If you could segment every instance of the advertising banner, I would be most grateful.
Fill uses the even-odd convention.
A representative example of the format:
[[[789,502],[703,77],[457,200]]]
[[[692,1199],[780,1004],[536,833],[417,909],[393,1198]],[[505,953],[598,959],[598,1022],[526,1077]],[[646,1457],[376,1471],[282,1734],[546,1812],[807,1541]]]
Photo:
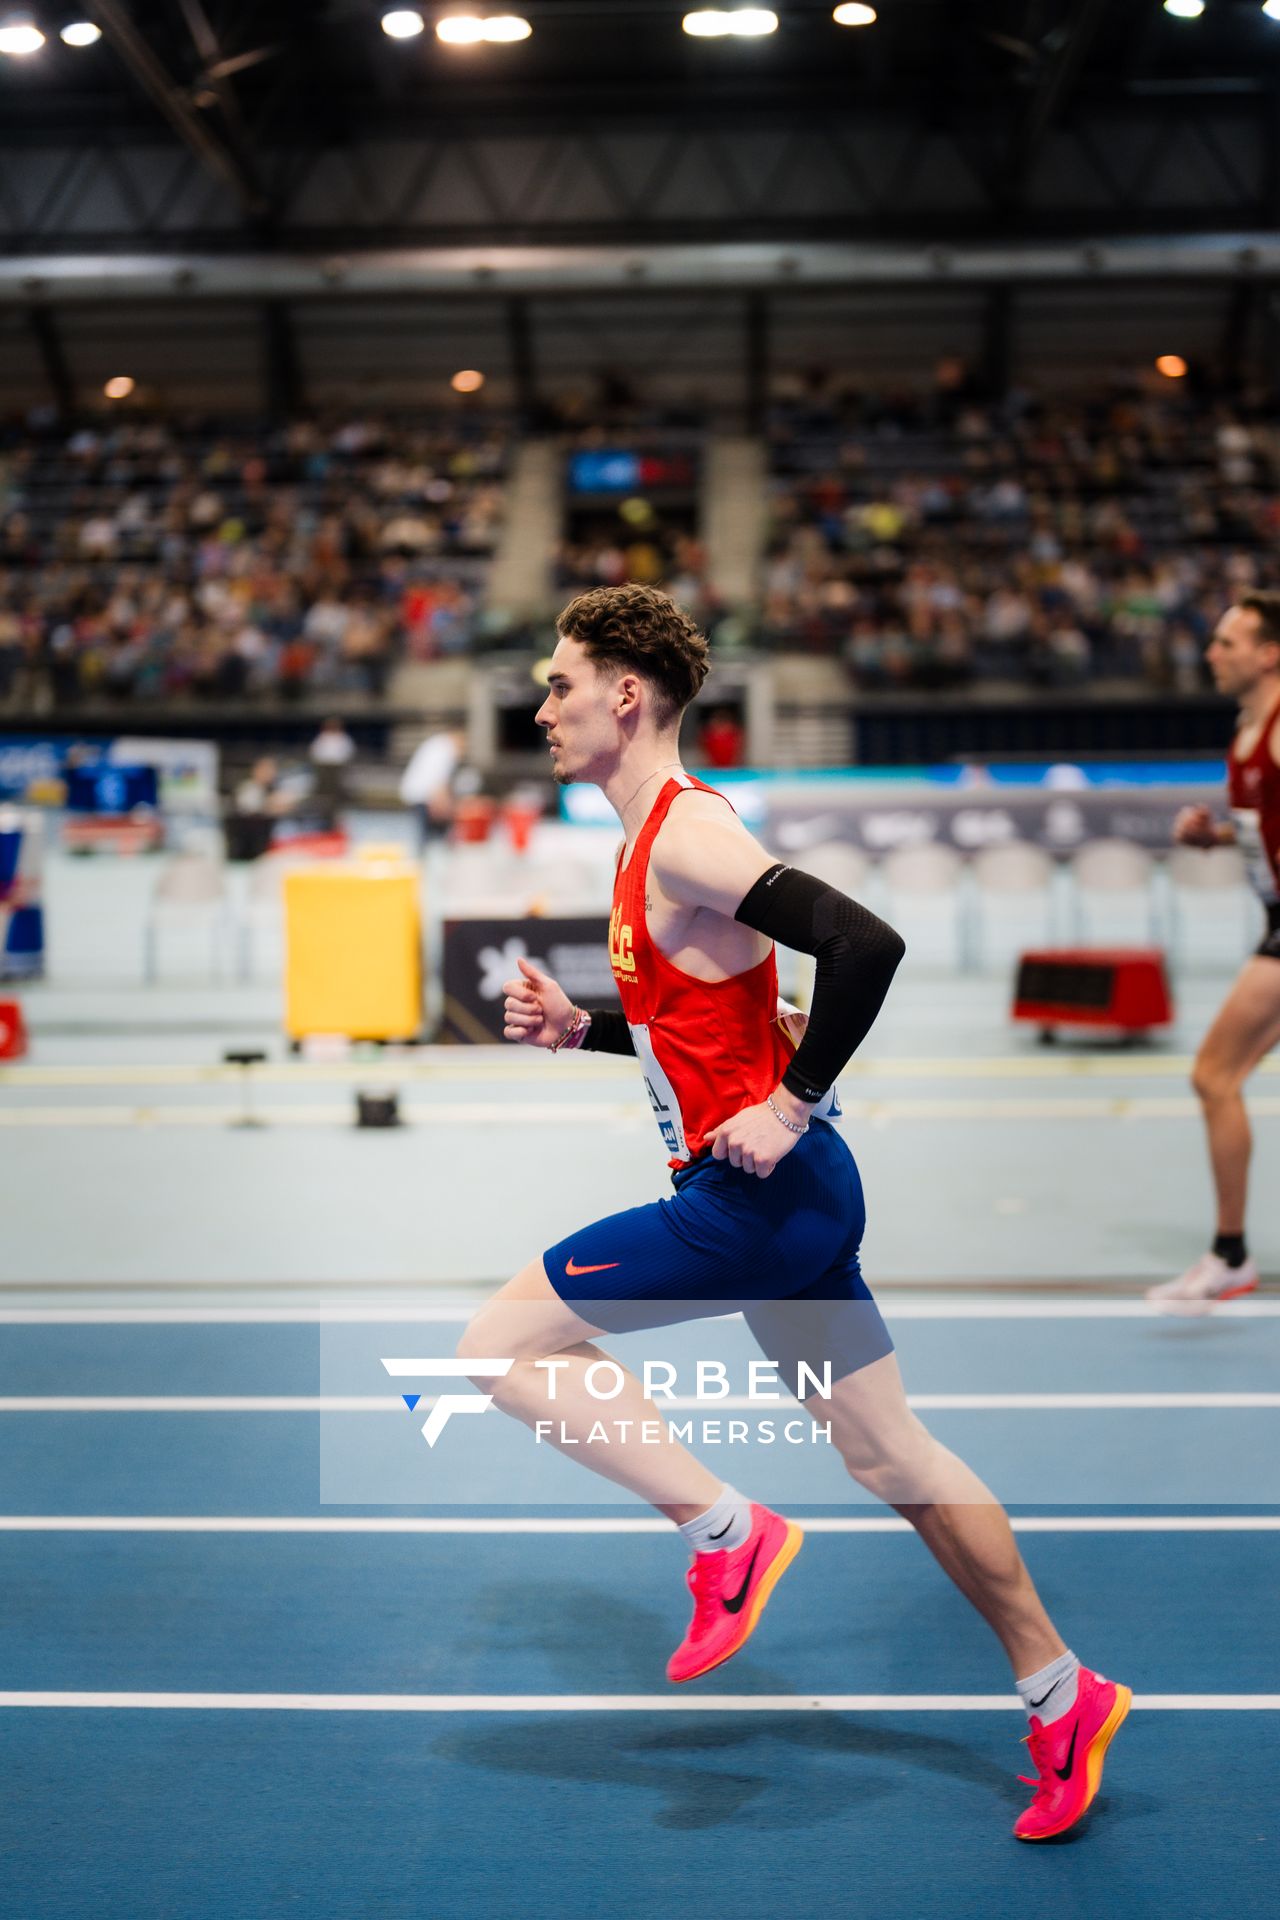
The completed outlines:
[[[901,848],[942,841],[967,854],[1019,840],[1035,843],[1051,853],[1068,855],[1091,839],[1116,838],[1137,843],[1155,854],[1169,851],[1173,822],[1182,805],[1207,802],[1204,787],[1128,788],[1116,787],[1069,790],[1023,787],[950,790],[867,788],[770,794],[761,837],[768,846],[801,862],[804,850],[831,841],[852,843],[875,857]]]
[[[525,957],[551,975],[575,1003],[599,1007],[619,1005],[608,957],[608,919],[603,915],[556,918],[459,918],[445,921],[443,933],[443,975],[444,1017],[441,1039],[488,1045],[502,1041],[504,982],[518,974],[518,960]]]
[[[217,813],[219,749],[212,741],[159,739],[142,736],[92,741],[69,737],[0,736],[0,800],[58,806],[68,803],[68,787],[75,775],[86,777],[98,769],[152,769],[148,803],[159,807],[166,815],[185,814],[209,819]],[[93,809],[122,812],[125,807]]]

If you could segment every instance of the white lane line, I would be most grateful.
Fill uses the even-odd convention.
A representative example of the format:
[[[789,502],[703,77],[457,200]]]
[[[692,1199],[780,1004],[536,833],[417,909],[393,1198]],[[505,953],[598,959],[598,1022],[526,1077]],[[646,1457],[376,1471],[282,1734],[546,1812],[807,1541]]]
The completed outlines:
[[[414,1126],[469,1127],[491,1128],[505,1125],[520,1129],[551,1125],[647,1124],[644,1111],[632,1101],[578,1103],[568,1107],[562,1102],[520,1102],[415,1104],[403,1109],[403,1117]],[[237,1118],[240,1109],[232,1103],[182,1106],[0,1106],[0,1127],[31,1128],[225,1128]],[[255,1107],[258,1120],[275,1127],[353,1127],[353,1108],[349,1105],[297,1104]],[[1265,1113],[1261,1101],[1251,1101],[1251,1113]]]
[[[178,1307],[72,1307],[0,1308],[0,1325],[368,1325],[419,1324],[466,1325],[475,1306],[463,1304],[394,1307],[380,1302],[373,1305]],[[899,1298],[890,1285],[877,1290],[877,1299],[888,1321],[915,1320],[1127,1319],[1168,1321],[1189,1316],[1169,1314],[1140,1298],[1046,1298],[977,1299],[966,1295],[954,1300]],[[1258,1298],[1227,1302],[1212,1309],[1212,1319],[1280,1318],[1280,1298]],[[734,1319],[741,1316],[732,1314],[712,1317]]]
[[[390,1377],[397,1378],[420,1378],[427,1374],[442,1377],[465,1379],[473,1375],[504,1375],[514,1362],[506,1357],[473,1358],[440,1357],[426,1357],[399,1358],[393,1357],[382,1358],[381,1364]]]
[[[381,1304],[372,1306],[258,1307],[123,1308],[86,1307],[0,1308],[0,1325],[170,1325],[353,1324],[358,1325],[411,1324],[466,1325],[476,1307],[453,1305],[394,1307]]]
[[[953,1319],[1132,1319],[1165,1321],[1204,1317],[1198,1310],[1190,1315],[1170,1312],[1140,1297],[1118,1298],[1013,1298],[1006,1300],[962,1296],[953,1300],[900,1298],[888,1287],[878,1290],[877,1297],[886,1319],[946,1320]],[[1280,1318],[1280,1298],[1255,1298],[1224,1302],[1210,1309],[1213,1318]],[[1149,1282],[1134,1279],[1135,1294]]]
[[[400,1396],[354,1395],[206,1395],[142,1396],[45,1395],[0,1397],[0,1413],[394,1413],[403,1415],[406,1406]],[[1280,1392],[1124,1393],[909,1394],[910,1406],[929,1411],[974,1411],[1261,1410],[1280,1409]],[[771,1400],[731,1394],[719,1399],[677,1395],[661,1401],[660,1408],[675,1412],[751,1412],[768,1414],[771,1407],[795,1413],[795,1404],[782,1396]],[[436,1396],[422,1395],[417,1406],[430,1408]]]
[[[1191,1096],[1082,1098],[1044,1096],[1036,1099],[845,1099],[845,1120],[879,1124],[897,1121],[949,1122],[994,1121],[1200,1120],[1200,1104]],[[410,1127],[483,1128],[508,1127],[523,1131],[546,1125],[561,1129],[610,1125],[637,1131],[647,1126],[644,1110],[632,1101],[573,1103],[546,1101],[407,1103],[401,1113]],[[90,1129],[225,1128],[235,1121],[240,1109],[230,1103],[177,1106],[84,1105],[80,1106],[0,1105],[0,1128]],[[257,1107],[257,1118],[269,1127],[349,1128],[353,1124],[351,1106],[297,1103]],[[1280,1096],[1252,1096],[1248,1107],[1254,1119],[1280,1118]]]
[[[137,1063],[106,1065],[36,1065],[0,1067],[0,1089],[117,1088],[151,1085],[169,1087],[243,1086],[242,1068],[222,1065]],[[444,1064],[380,1057],[375,1066],[379,1085],[401,1085],[417,1082],[452,1085],[487,1080],[515,1081],[536,1074],[540,1067],[523,1054],[510,1050],[505,1060],[485,1062],[466,1053]],[[253,1085],[324,1087],[364,1085],[370,1078],[369,1062],[266,1062],[252,1069]],[[618,1078],[628,1071],[624,1064],[598,1066],[586,1058],[574,1066],[573,1077],[577,1083]],[[1189,1056],[1179,1071],[1188,1073],[1193,1065]]]
[[[1016,1079],[1020,1080],[1185,1079],[1193,1068],[1192,1056],[1179,1054],[1037,1055],[858,1058],[847,1066],[840,1079]],[[0,1066],[0,1087],[24,1088],[241,1085],[241,1069],[220,1064],[132,1064]],[[464,1084],[478,1080],[508,1080],[541,1072],[543,1065],[511,1049],[493,1048],[413,1060],[390,1058],[378,1062],[377,1079],[388,1084],[428,1083]],[[367,1063],[264,1062],[252,1072],[255,1085],[355,1085],[370,1078]],[[577,1055],[569,1070],[577,1083],[618,1078],[634,1069]],[[1262,1061],[1256,1072],[1264,1076],[1280,1073],[1280,1059]],[[572,1098],[572,1085],[566,1081],[562,1094],[567,1104]]]
[[[443,1713],[565,1713],[620,1712],[745,1713],[776,1712],[921,1713],[1022,1711],[1017,1695],[874,1694],[862,1695],[542,1695],[230,1693],[198,1692],[22,1692],[0,1691],[0,1708]],[[1280,1711],[1280,1694],[1157,1694],[1135,1697],[1134,1707],[1145,1710],[1182,1711]]]
[[[356,1517],[302,1516],[0,1516],[0,1533],[145,1533],[299,1535],[671,1535],[671,1522],[647,1517],[460,1516],[447,1518],[414,1516]],[[1087,1534],[1156,1533],[1280,1533],[1280,1515],[1167,1516],[1145,1515],[1052,1516],[1011,1517],[1014,1532]],[[895,1515],[800,1517],[805,1533],[835,1535],[911,1534],[911,1524]]]
[[[398,1396],[338,1395],[300,1396],[274,1395],[77,1396],[71,1395],[0,1397],[0,1413],[126,1413],[394,1413],[405,1414],[405,1402]],[[423,1396],[422,1404],[428,1404],[429,1396]]]
[[[922,1394],[909,1396],[911,1406],[926,1410],[1071,1410],[1078,1411],[1194,1409],[1280,1409],[1280,1392],[1237,1392],[1010,1393],[1006,1394]],[[758,1404],[744,1398],[743,1405]]]

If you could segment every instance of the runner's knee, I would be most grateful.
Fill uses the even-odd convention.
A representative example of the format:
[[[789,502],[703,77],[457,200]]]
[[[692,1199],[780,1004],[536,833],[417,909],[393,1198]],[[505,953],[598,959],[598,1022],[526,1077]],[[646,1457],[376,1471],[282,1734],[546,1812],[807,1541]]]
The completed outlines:
[[[1240,1074],[1214,1055],[1202,1052],[1196,1056],[1191,1077],[1192,1088],[1203,1105],[1210,1105],[1237,1094],[1242,1081]]]
[[[509,1333],[502,1330],[501,1316],[488,1307],[480,1309],[468,1324],[457,1343],[457,1357],[464,1362],[494,1357],[513,1358],[514,1354]],[[472,1385],[486,1392],[494,1392],[495,1380],[491,1373],[468,1375]]]
[[[456,1344],[457,1357],[465,1362],[496,1358],[510,1362],[508,1373],[467,1375],[473,1385],[491,1394],[500,1406],[522,1400],[530,1385],[531,1364],[557,1352],[555,1341],[549,1342],[527,1308],[522,1312],[522,1302],[496,1303],[491,1301],[477,1310]]]
[[[913,1412],[906,1408],[890,1423],[858,1424],[835,1438],[846,1469],[855,1480],[879,1497],[886,1497],[885,1487],[909,1485],[915,1474],[928,1465],[937,1446],[933,1436]]]

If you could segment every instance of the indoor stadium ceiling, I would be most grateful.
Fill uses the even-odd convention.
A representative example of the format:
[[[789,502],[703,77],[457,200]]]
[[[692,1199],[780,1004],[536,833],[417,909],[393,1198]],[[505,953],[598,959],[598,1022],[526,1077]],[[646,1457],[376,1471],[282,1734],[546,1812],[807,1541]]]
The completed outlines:
[[[994,387],[1030,373],[1074,385],[1173,349],[1231,379],[1270,377],[1280,358],[1280,25],[1254,0],[1208,0],[1198,20],[1172,18],[1157,0],[880,0],[874,26],[840,29],[828,0],[774,0],[779,29],[759,39],[695,40],[681,31],[682,0],[465,0],[475,11],[518,10],[533,31],[517,44],[450,48],[434,35],[445,6],[422,4],[423,33],[395,42],[374,0],[25,0],[47,41],[30,59],[0,58],[0,410],[52,393],[64,413],[122,369],[141,373],[158,400],[291,411],[306,397],[400,405],[443,391],[457,366],[483,366],[492,397],[534,415],[538,396],[619,370],[683,403],[766,389],[770,369],[852,365],[869,385],[909,382],[943,357],[985,368]],[[77,10],[102,26],[97,44],[72,49],[56,36]]]
[[[879,0],[879,20],[860,31],[835,26],[827,0],[775,0],[779,30],[760,39],[696,40],[681,32],[681,0],[522,0],[533,34],[520,44],[461,48],[440,44],[432,29],[445,7],[422,6],[427,32],[396,42],[379,29],[382,6],[359,0],[88,0],[81,11],[104,29],[98,45],[71,50],[55,34],[77,8],[35,0],[27,9],[50,37],[35,58],[0,60],[0,248],[10,256],[84,251],[389,246],[900,240],[1262,232],[1280,225],[1280,26],[1253,0],[1209,0],[1200,20],[1173,19],[1156,0]]]

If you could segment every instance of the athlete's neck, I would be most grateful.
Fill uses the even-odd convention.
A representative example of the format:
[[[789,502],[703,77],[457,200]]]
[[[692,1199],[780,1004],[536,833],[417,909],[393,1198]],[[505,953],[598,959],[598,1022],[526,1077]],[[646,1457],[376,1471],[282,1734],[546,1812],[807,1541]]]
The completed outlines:
[[[1245,727],[1259,726],[1264,723],[1280,699],[1280,673],[1263,675],[1240,699],[1239,708],[1242,722]]]
[[[679,747],[675,738],[669,737],[646,745],[644,750],[630,752],[621,759],[616,769],[602,785],[603,792],[618,815],[629,844],[648,815],[667,778],[680,771]]]

